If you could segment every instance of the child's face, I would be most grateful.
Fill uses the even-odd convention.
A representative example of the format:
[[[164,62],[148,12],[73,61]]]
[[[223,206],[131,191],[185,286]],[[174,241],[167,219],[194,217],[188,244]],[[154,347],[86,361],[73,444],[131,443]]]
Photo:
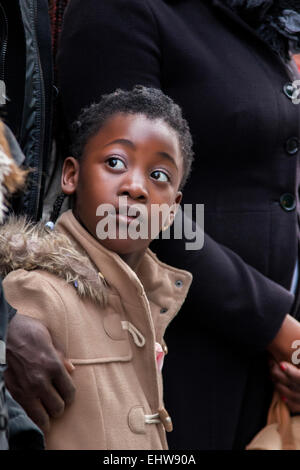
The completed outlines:
[[[116,211],[120,210],[120,196],[127,196],[127,205],[141,204],[147,213],[147,223],[151,228],[151,206],[165,204],[169,206],[180,203],[182,194],[178,190],[183,174],[183,159],[181,155],[178,138],[174,130],[161,120],[151,120],[142,115],[116,114],[107,121],[97,134],[89,139],[85,147],[80,163],[72,157],[68,157],[64,164],[62,179],[62,189],[67,194],[76,194],[74,213],[87,230],[97,239],[97,225],[105,217],[96,215],[97,208],[102,204],[111,204]],[[145,250],[151,241],[150,232],[146,239],[141,238],[133,239],[128,235],[124,240],[119,237],[120,223],[127,227],[134,222],[132,217],[116,215],[117,235],[115,239],[102,239],[100,243],[119,254],[128,254]],[[160,228],[171,222],[174,217],[172,212],[168,221],[160,222]]]

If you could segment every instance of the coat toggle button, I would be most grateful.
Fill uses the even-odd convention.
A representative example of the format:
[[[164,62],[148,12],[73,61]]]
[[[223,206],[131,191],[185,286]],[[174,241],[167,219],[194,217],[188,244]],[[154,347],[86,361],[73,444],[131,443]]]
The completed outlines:
[[[165,408],[161,408],[163,409],[158,410],[159,417],[164,427],[167,432],[171,432],[173,430],[173,426],[171,418]]]

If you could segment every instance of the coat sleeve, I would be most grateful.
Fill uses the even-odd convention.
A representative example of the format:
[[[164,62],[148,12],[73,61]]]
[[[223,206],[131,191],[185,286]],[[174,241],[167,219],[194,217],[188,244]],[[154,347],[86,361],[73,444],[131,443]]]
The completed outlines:
[[[63,105],[66,118],[69,124],[75,119],[82,107],[100,99],[103,93],[111,92],[118,87],[128,89],[137,84],[160,88],[162,84],[161,67],[160,37],[156,21],[146,0],[85,0],[83,9],[81,0],[72,0],[65,14],[58,64]],[[247,264],[235,253],[206,235],[204,249],[197,251],[185,251],[185,240],[165,241],[160,246],[158,254],[163,261],[192,272],[194,280],[186,303],[194,310],[196,305],[199,311],[192,313],[197,320],[197,328],[205,328],[234,344],[247,349],[252,355],[264,349],[276,335],[286,314],[291,311],[294,298],[288,291],[272,281]],[[201,311],[210,313],[201,316]]]
[[[185,318],[191,333],[203,329],[216,338],[229,343],[242,351],[251,355],[264,350],[277,334],[286,315],[291,311],[295,296],[281,286],[265,276],[248,264],[244,262],[242,258],[225,246],[214,241],[209,235],[205,233],[203,249],[191,251],[185,249],[186,239],[180,240],[165,240],[155,241],[151,248],[158,253],[160,259],[178,268],[183,267],[193,274],[193,281],[185,303],[185,312],[189,312],[189,318]],[[183,324],[181,332],[187,329]],[[184,323],[182,315],[179,322]]]
[[[5,296],[8,302],[21,314],[27,315],[40,321],[48,328],[54,344],[59,344],[65,354],[67,349],[67,330],[66,311],[64,303],[58,291],[48,278],[41,273],[36,271],[28,271],[20,269],[8,274],[4,280],[3,285]]]

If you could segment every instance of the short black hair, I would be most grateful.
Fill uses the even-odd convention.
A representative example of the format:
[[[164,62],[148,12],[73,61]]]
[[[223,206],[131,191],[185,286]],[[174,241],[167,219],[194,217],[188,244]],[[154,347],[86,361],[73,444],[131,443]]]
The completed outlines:
[[[161,119],[171,127],[176,133],[178,137],[184,163],[183,167],[184,171],[180,187],[181,190],[185,184],[190,173],[193,159],[192,138],[187,121],[183,118],[181,109],[171,98],[167,96],[159,89],[136,85],[132,90],[128,91],[118,89],[114,92],[102,96],[100,102],[91,104],[89,107],[83,109],[78,118],[71,126],[71,152],[72,156],[80,161],[85,146],[90,138],[95,135],[109,118],[118,113],[131,114],[141,114],[150,119]]]

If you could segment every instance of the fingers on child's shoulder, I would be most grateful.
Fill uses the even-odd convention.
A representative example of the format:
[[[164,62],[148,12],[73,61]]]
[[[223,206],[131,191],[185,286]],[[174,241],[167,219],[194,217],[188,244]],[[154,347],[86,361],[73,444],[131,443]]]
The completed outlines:
[[[276,385],[276,389],[280,396],[281,400],[285,402],[289,407],[289,408],[293,407],[294,410],[296,408],[294,407],[300,408],[300,395],[299,391],[292,390],[288,387],[279,383],[277,384]]]
[[[290,379],[280,367],[277,363],[274,363],[270,370],[271,377],[274,382],[279,382],[283,384],[287,385],[290,383]]]
[[[281,362],[280,365],[280,369],[285,373],[287,377],[294,379],[295,379],[300,382],[300,370],[296,365],[289,363],[285,362]]]

